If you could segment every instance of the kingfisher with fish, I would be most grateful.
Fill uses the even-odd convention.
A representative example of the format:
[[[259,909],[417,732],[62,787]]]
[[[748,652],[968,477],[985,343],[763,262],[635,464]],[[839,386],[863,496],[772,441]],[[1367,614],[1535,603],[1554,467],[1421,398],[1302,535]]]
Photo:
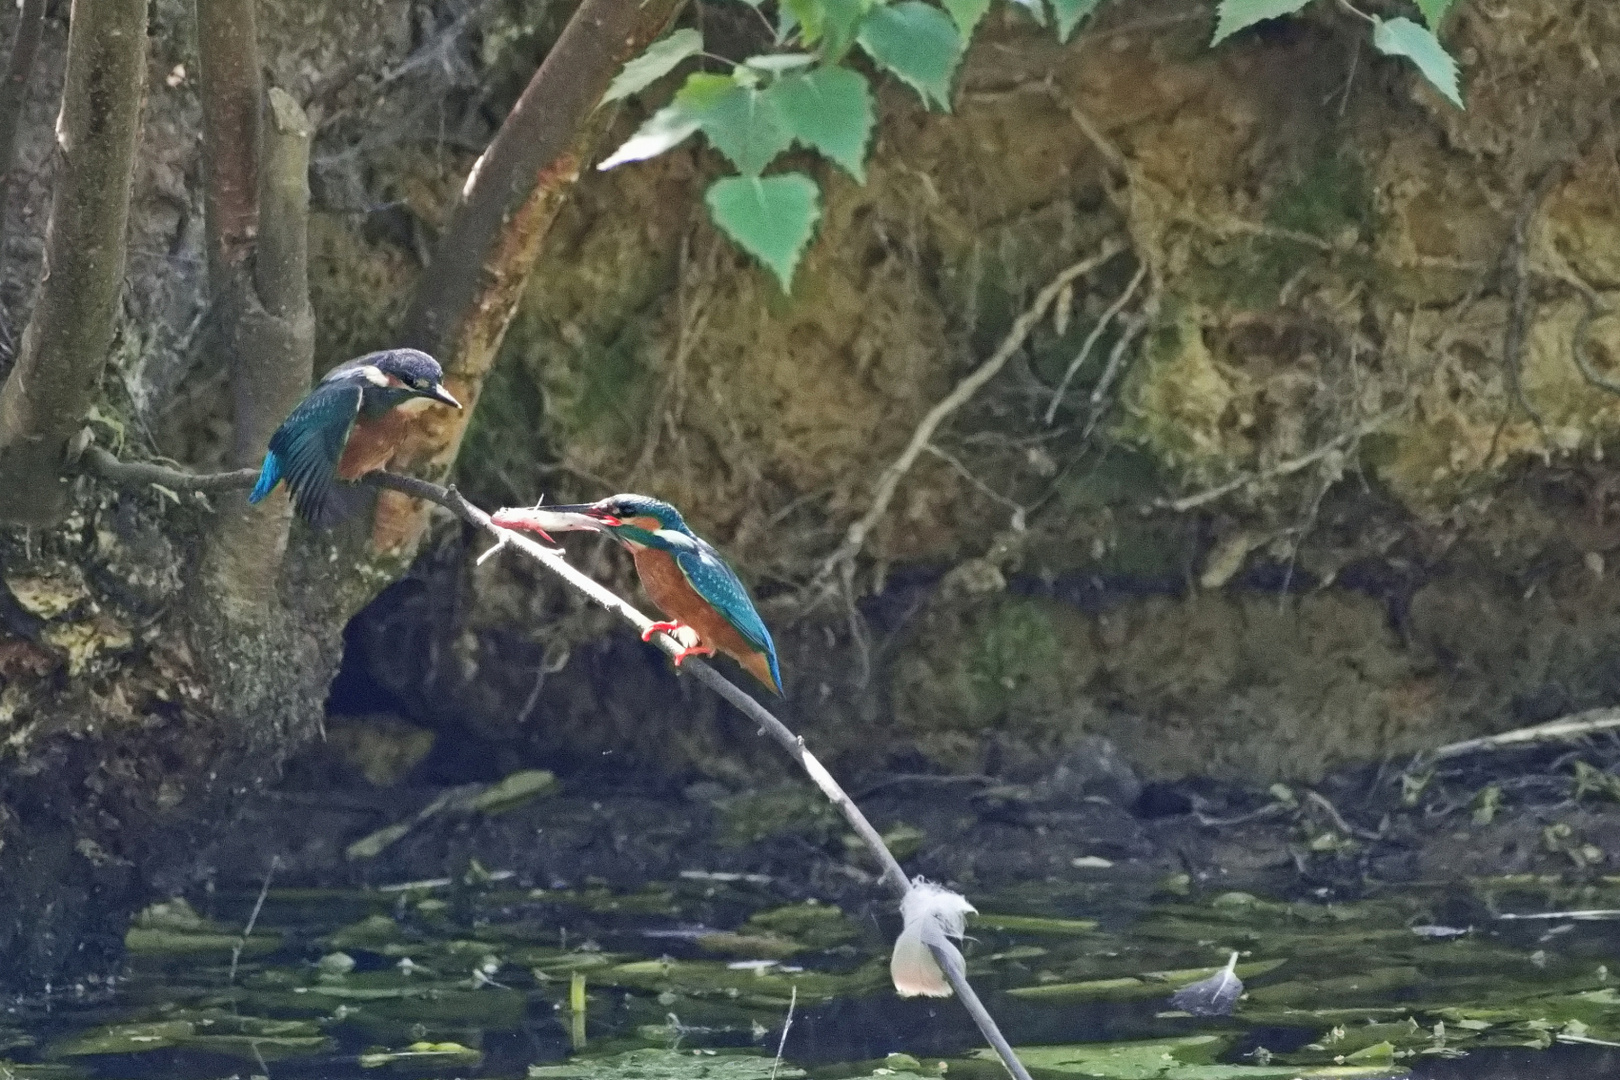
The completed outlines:
[[[262,502],[279,483],[285,480],[300,516],[312,524],[323,527],[334,525],[357,509],[361,490],[354,481],[387,465],[414,425],[421,423],[421,410],[435,403],[461,409],[461,403],[444,388],[442,366],[431,356],[418,350],[401,348],[370,353],[341,364],[326,375],[272,435],[257,483],[248,497],[250,503]]]
[[[645,642],[658,632],[695,635],[696,644],[686,645],[673,657],[677,666],[689,655],[713,655],[717,650],[729,656],[778,696],[783,693],[775,645],[740,578],[714,547],[690,531],[679,511],[668,503],[642,495],[620,494],[590,504],[504,509],[491,516],[497,526],[535,532],[549,539],[548,531],[593,531],[610,535],[630,551],[645,592],[670,621],[656,622],[641,635]]]

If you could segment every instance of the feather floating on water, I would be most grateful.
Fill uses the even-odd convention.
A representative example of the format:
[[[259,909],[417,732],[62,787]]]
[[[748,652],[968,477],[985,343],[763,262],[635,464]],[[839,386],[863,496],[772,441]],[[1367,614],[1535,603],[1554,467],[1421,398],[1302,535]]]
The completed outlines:
[[[946,997],[953,993],[950,985],[929,947],[940,947],[959,968],[964,966],[962,955],[952,939],[961,939],[965,931],[965,915],[977,911],[963,896],[918,877],[900,904],[903,928],[895,943],[890,965],[891,977],[898,994],[903,997],[921,996]]]
[[[1233,951],[1225,968],[1210,977],[1185,986],[1172,995],[1170,1002],[1173,1007],[1194,1015],[1207,1017],[1231,1015],[1244,990],[1243,983],[1234,973],[1239,954]]]

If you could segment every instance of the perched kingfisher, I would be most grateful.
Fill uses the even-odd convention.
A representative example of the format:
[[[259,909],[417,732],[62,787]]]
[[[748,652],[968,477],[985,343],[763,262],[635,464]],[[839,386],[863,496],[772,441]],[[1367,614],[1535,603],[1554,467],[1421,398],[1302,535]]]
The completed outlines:
[[[778,662],[772,638],[736,573],[710,544],[692,533],[675,507],[643,495],[621,494],[589,504],[548,506],[531,510],[506,509],[491,516],[496,525],[539,532],[593,530],[610,534],[631,552],[641,583],[651,599],[671,621],[654,623],[641,637],[645,641],[657,632],[674,633],[685,629],[696,635],[697,643],[683,648],[673,658],[678,666],[687,655],[711,655],[717,650],[729,655],[776,694],[782,694]]]
[[[354,510],[358,502],[352,481],[385,466],[408,431],[418,409],[434,402],[460,409],[460,403],[442,386],[443,372],[435,358],[414,349],[395,349],[371,353],[341,364],[326,375],[273,434],[257,483],[248,498],[251,504],[263,500],[283,478],[291,490],[298,512],[309,522],[320,527],[334,525]]]

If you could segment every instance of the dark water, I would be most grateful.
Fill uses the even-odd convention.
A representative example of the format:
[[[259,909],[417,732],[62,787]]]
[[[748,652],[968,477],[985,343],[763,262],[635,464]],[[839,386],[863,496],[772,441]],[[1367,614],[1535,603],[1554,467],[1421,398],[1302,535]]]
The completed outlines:
[[[782,902],[768,883],[696,877],[616,895],[604,889],[560,891],[504,888],[501,881],[421,884],[373,891],[270,891],[255,920],[253,936],[240,936],[260,897],[234,894],[148,911],[131,930],[128,971],[112,984],[53,988],[49,996],[12,1003],[0,1023],[0,1077],[521,1077],[534,1065],[608,1059],[641,1062],[600,1076],[681,1075],[693,1050],[775,1052],[791,1010],[784,1059],[820,1079],[904,1075],[998,1076],[998,1066],[973,1056],[983,1042],[954,1000],[899,1000],[886,983],[887,937],[897,929],[883,910],[844,914],[838,908]],[[1603,919],[1502,919],[1500,915],[1620,907],[1620,878],[1575,894],[1532,880],[1482,883],[1473,889],[1378,895],[1350,904],[1281,903],[1239,893],[1185,897],[1148,888],[1037,886],[978,898],[982,913],[966,946],[971,975],[1013,1043],[1025,1049],[1037,1076],[1096,1076],[1135,1080],[1283,1080],[1296,1075],[1404,1075],[1435,1080],[1620,1077],[1620,923]],[[1168,1012],[1169,993],[1217,968],[1233,949],[1248,990],[1234,1017],[1203,1019]],[[650,1074],[640,1060],[612,1056],[632,1050],[677,1049]],[[583,1047],[572,993],[583,978]],[[1098,1044],[1130,1044],[1097,1059]]]

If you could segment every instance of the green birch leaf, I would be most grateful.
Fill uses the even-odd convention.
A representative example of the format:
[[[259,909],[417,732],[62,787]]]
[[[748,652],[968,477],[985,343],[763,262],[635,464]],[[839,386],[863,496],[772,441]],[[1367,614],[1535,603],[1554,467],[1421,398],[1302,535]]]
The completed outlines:
[[[823,14],[821,44],[820,51],[825,62],[835,63],[843,59],[855,41],[857,28],[873,6],[875,0],[820,0]]]
[[[942,0],[943,5],[955,22],[964,42],[970,39],[978,23],[989,10],[990,0]]]
[[[822,36],[825,17],[823,7],[817,0],[781,0],[779,7],[778,41],[782,39],[796,27],[801,31],[801,40],[806,47],[814,47]]]
[[[1218,19],[1211,45],[1216,44],[1235,33],[1259,22],[1294,13],[1301,9],[1310,0],[1221,0],[1218,11]]]
[[[783,123],[775,101],[765,92],[726,76],[699,73],[691,76],[673,102],[696,120],[709,141],[744,175],[759,175],[776,156],[790,145],[792,137]]]
[[[1459,88],[1457,64],[1430,30],[1407,18],[1402,17],[1386,21],[1375,18],[1373,45],[1384,55],[1401,56],[1411,59],[1426,79],[1444,96],[1459,108],[1464,108]]]
[[[1079,22],[1092,13],[1101,0],[1051,0],[1056,16],[1060,42],[1066,42]]]
[[[690,29],[680,29],[653,43],[643,53],[627,62],[619,74],[613,80],[603,99],[604,103],[620,100],[643,89],[675,68],[681,61],[702,51],[703,41],[700,32]]]
[[[767,93],[775,100],[779,115],[790,133],[800,144],[818,151],[845,169],[859,182],[864,183],[864,163],[871,131],[875,120],[872,96],[865,77],[852,69],[835,65],[820,67],[811,72],[781,77]]]
[[[875,61],[918,92],[926,104],[935,103],[948,110],[952,77],[963,52],[963,41],[952,21],[939,9],[916,0],[903,1],[873,9],[860,25],[857,39],[862,48]]]
[[[1442,20],[1455,0],[1416,0],[1417,5],[1427,24],[1431,29],[1438,31]]]
[[[636,132],[611,155],[597,166],[599,171],[605,171],[626,163],[645,160],[657,156],[679,144],[699,130],[699,121],[678,104],[672,104],[660,110],[642,124]]]
[[[810,177],[794,172],[764,177],[727,177],[711,185],[704,197],[716,225],[743,249],[769,268],[776,276],[784,292],[789,291],[793,273],[820,216],[819,189]]]

